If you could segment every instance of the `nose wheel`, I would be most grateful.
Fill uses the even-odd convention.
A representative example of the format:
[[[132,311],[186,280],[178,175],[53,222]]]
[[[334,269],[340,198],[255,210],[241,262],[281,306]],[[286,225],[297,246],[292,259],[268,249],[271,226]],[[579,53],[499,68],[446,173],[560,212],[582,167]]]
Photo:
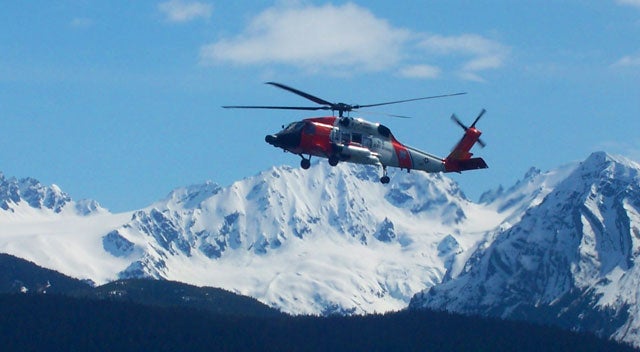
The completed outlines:
[[[387,171],[386,166],[383,166],[383,175],[380,179],[380,182],[383,184],[388,184],[390,182],[390,178],[387,174]]]

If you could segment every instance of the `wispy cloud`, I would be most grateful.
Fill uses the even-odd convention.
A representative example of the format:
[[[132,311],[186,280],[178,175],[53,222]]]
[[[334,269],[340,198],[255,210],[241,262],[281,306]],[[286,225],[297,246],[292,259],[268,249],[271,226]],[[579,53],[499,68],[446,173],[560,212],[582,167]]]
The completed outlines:
[[[415,78],[428,79],[437,78],[441,73],[441,69],[435,66],[423,64],[424,65],[413,65],[404,67],[399,70],[399,74],[404,77],[411,78]]]
[[[616,3],[623,5],[628,5],[640,8],[640,0],[616,0]]]
[[[624,56],[617,61],[610,66],[616,68],[633,67],[640,67],[640,53],[635,55],[628,55]],[[626,5],[636,7],[640,10],[640,0],[616,0],[616,4],[617,3],[621,5]]]
[[[419,42],[418,46],[424,49],[428,55],[433,55],[447,57],[448,60],[454,59],[460,62],[460,66],[457,69],[459,75],[467,79],[476,80],[483,80],[480,75],[480,72],[491,69],[496,69],[502,67],[509,53],[509,49],[505,46],[498,42],[476,34],[464,34],[456,36],[446,36],[435,34],[431,34]]]
[[[71,20],[70,25],[71,27],[76,28],[87,28],[92,26],[94,22],[89,18],[79,17]]]
[[[443,68],[434,63],[436,58],[448,63],[453,56],[457,58],[458,67],[454,69],[465,79],[482,80],[480,73],[486,70],[502,67],[509,50],[499,43],[476,34],[469,34],[453,37],[430,35],[392,26],[387,20],[377,17],[367,9],[352,3],[337,5],[328,4],[319,6],[285,2],[265,10],[252,19],[242,33],[202,46],[199,57],[203,64],[230,63],[244,65],[280,64],[294,66],[310,72],[339,72],[394,71],[405,77],[428,79],[437,78],[444,72]]]
[[[166,20],[170,22],[179,23],[186,22],[200,18],[207,19],[211,17],[213,10],[213,5],[201,2],[189,2],[178,0],[172,0],[158,4],[158,10],[166,16]]]
[[[628,55],[624,56],[617,61],[611,66],[614,67],[640,67],[640,54],[636,54],[638,55]]]

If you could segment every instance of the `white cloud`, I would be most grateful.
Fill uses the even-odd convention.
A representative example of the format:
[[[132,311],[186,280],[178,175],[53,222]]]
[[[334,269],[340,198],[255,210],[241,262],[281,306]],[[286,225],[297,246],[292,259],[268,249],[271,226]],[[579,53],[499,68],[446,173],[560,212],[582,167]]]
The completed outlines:
[[[187,22],[198,18],[202,18],[206,19],[211,17],[213,9],[212,5],[200,2],[186,2],[179,0],[171,0],[159,4],[158,9],[166,16],[166,20],[170,22]]]
[[[616,67],[640,67],[640,54],[635,56],[629,55],[625,56],[620,59],[611,66]]]
[[[616,0],[617,3],[623,5],[628,5],[638,7],[640,7],[640,0]]]
[[[377,17],[367,9],[352,3],[340,5],[327,4],[318,6],[293,2],[283,2],[258,14],[241,33],[201,47],[200,58],[203,64],[231,63],[243,65],[277,64],[294,66],[312,72],[332,72],[395,71],[404,77],[431,79],[439,77],[444,71],[443,67],[448,66],[446,71],[455,72],[464,79],[483,81],[479,74],[486,70],[503,66],[510,49],[498,42],[476,34],[466,34],[458,36],[446,36],[413,32],[407,29],[394,27],[384,19]],[[433,64],[435,58],[442,60],[443,64]],[[432,64],[418,64],[426,61]]]
[[[75,18],[71,20],[70,25],[71,27],[76,28],[87,28],[92,26],[93,24],[93,20],[88,18]]]
[[[437,78],[441,73],[441,69],[435,66],[429,65],[410,65],[412,66],[407,66],[400,69],[399,74],[404,77],[411,78],[417,78],[428,79]]]
[[[314,70],[331,68],[365,70],[382,70],[396,65],[401,58],[401,49],[411,34],[406,30],[394,28],[385,21],[376,17],[366,9],[351,3],[338,6],[330,4],[320,6],[311,6],[275,7],[266,10],[253,19],[245,31],[234,38],[226,39],[201,47],[201,58],[203,63],[228,62],[243,64],[275,63],[291,65]]]
[[[431,34],[419,42],[418,46],[425,50],[429,54],[446,56],[450,58],[459,58],[461,62],[459,69],[459,75],[465,79],[476,80],[482,80],[479,74],[481,70],[496,69],[502,67],[509,53],[509,49],[498,42],[476,34],[465,34],[457,36],[446,36]]]

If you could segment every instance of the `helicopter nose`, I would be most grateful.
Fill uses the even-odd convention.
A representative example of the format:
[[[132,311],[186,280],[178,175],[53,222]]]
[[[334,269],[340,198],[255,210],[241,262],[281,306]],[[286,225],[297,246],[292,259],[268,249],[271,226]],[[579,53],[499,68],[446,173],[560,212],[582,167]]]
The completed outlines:
[[[265,140],[268,144],[275,145],[278,139],[279,138],[275,135],[266,135]]]

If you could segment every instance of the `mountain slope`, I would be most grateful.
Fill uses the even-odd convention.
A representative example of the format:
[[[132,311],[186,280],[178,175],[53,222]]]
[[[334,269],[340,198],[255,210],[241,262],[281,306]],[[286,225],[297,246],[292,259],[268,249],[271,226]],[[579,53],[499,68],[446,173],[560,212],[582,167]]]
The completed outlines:
[[[40,267],[35,264],[7,254],[0,253],[0,293],[44,293],[57,294],[66,293],[77,290],[90,288],[90,284],[69,277],[58,272]]]
[[[107,235],[113,255],[131,260],[132,264],[118,277],[149,277],[183,281],[200,285],[214,285],[252,296],[288,312],[321,314],[342,313],[360,313],[403,309],[415,292],[440,282],[453,258],[475,244],[486,230],[495,227],[501,220],[496,214],[468,201],[453,181],[440,175],[397,173],[389,186],[380,185],[377,169],[343,164],[333,168],[321,163],[306,171],[285,167],[272,169],[224,188],[209,183],[172,192],[165,200],[133,214],[131,221]],[[461,228],[476,229],[471,233],[462,233]]]
[[[86,282],[72,278],[52,270],[43,268],[33,263],[11,255],[0,253],[0,294],[53,295],[95,300],[117,301],[148,306],[204,311],[217,315],[263,318],[282,316],[280,312],[263,304],[252,298],[238,295],[222,289],[209,287],[198,287],[182,283],[164,280],[138,279],[119,280],[95,287]]]
[[[221,315],[237,317],[271,318],[283,315],[277,310],[269,307],[252,298],[235,294],[222,289],[209,287],[199,287],[173,281],[145,279],[128,279],[111,282],[104,285],[88,289],[66,292],[71,296],[123,302],[132,302],[140,305],[171,308],[190,309],[209,312],[215,315]]]
[[[495,234],[493,242],[478,248],[459,275],[414,297],[411,303],[412,308],[426,307],[471,314],[478,314],[554,324],[573,330],[592,331],[604,336],[640,345],[638,314],[640,271],[634,264],[640,253],[640,165],[625,159],[595,152],[554,188],[540,204],[529,209],[517,224]]]

